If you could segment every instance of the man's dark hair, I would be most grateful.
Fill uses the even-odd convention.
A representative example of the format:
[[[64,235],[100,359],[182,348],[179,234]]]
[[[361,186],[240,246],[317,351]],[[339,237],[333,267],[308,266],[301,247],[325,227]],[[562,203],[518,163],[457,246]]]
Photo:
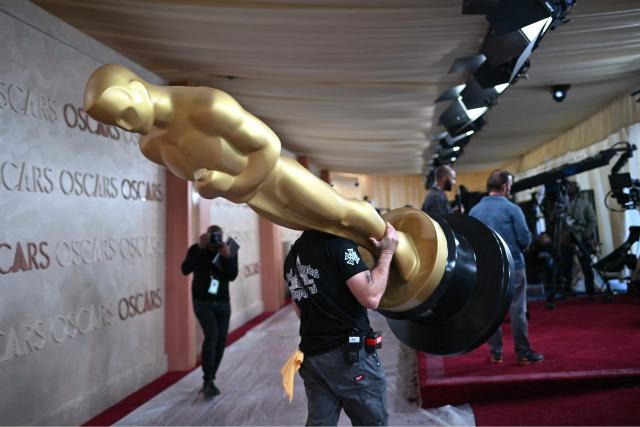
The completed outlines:
[[[435,174],[435,178],[436,182],[437,182],[444,178],[452,175],[452,168],[446,165],[441,165],[436,169]]]
[[[512,175],[508,171],[502,170],[494,170],[489,176],[487,183],[487,189],[489,192],[494,191],[501,191],[503,185],[504,185],[508,182],[508,178]]]

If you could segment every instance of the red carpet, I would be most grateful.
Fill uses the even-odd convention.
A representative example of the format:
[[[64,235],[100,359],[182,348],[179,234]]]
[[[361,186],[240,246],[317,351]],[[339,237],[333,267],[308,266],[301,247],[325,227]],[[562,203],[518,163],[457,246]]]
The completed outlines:
[[[493,402],[483,402],[472,405],[477,426],[523,426],[527,425],[544,426],[607,426],[640,425],[640,386],[618,388],[592,392],[558,396],[528,398],[524,400],[505,400]]]
[[[451,404],[471,403],[523,397],[547,396],[551,394],[570,393],[616,386],[640,384],[640,299],[628,296],[616,296],[613,303],[605,304],[599,299],[574,298],[560,302],[555,310],[548,310],[543,301],[530,304],[529,337],[534,350],[544,354],[545,360],[538,364],[523,366],[517,364],[508,322],[503,325],[504,349],[505,361],[501,364],[489,364],[488,359],[488,348],[485,344],[470,354],[444,358],[419,354],[422,398],[425,408]]]

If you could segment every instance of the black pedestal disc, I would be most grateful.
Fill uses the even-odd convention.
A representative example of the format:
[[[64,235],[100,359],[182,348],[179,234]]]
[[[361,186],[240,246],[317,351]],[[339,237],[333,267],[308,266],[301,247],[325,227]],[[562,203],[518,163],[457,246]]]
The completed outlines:
[[[464,215],[454,214],[444,218],[455,234],[463,236],[472,247],[476,258],[476,279],[470,296],[461,308],[451,315],[435,309],[433,315],[412,319],[387,319],[394,334],[403,342],[414,349],[433,354],[446,355],[466,353],[478,347],[488,339],[502,322],[511,302],[512,287],[509,280],[514,275],[511,254],[505,242],[495,233],[475,218]],[[454,283],[448,283],[449,287],[457,285]]]

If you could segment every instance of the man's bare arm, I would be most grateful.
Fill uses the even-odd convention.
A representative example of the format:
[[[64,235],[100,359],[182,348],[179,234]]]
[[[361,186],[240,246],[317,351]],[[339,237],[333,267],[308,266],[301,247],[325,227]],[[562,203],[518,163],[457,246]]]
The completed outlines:
[[[358,302],[365,307],[371,309],[376,309],[387,287],[391,262],[398,243],[398,236],[395,230],[391,224],[387,223],[385,235],[380,241],[371,238],[372,245],[378,249],[379,253],[376,264],[372,269],[357,274],[347,280],[347,285]]]

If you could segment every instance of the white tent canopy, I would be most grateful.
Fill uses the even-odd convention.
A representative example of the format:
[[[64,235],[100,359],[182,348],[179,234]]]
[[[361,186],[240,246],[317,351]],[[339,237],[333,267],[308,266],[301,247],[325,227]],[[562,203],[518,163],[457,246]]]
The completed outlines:
[[[462,15],[462,1],[438,0],[256,0],[248,1],[110,0],[91,2],[76,0],[34,0],[40,6],[168,80],[215,87],[227,91],[275,130],[287,149],[307,156],[316,166],[334,171],[376,174],[415,174],[425,171],[423,153],[432,143],[429,137],[444,130],[436,121],[447,103],[433,103],[441,92],[466,80],[467,75],[447,73],[454,59],[478,53],[489,25],[482,15]],[[640,3],[633,0],[579,0],[573,11],[570,22],[547,34],[532,55],[528,81],[521,80],[502,95],[497,106],[486,114],[488,125],[471,141],[457,167],[461,170],[485,169],[493,165],[509,162],[573,126],[640,81]],[[551,99],[550,86],[561,83],[573,84],[564,103],[558,104]]]

